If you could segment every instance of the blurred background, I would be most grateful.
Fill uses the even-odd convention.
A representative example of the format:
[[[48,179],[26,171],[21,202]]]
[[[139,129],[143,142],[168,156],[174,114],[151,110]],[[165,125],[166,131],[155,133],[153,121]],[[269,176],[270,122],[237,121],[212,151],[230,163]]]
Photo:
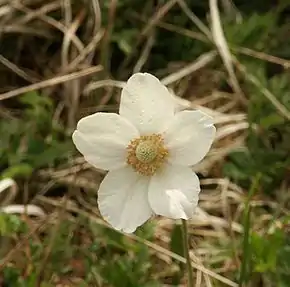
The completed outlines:
[[[196,217],[189,222],[190,244],[196,286],[221,286],[290,287],[290,206],[289,202],[290,164],[290,0],[226,0],[220,1],[176,0],[0,0],[0,204],[0,287],[101,286],[126,287],[186,286],[185,266],[183,262],[180,222],[157,217],[138,229],[135,235],[126,236],[111,229],[100,217],[97,207],[97,188],[105,173],[88,165],[72,144],[71,135],[79,118],[98,111],[118,112],[121,87],[131,74],[140,71],[154,74],[173,91],[180,109],[201,109],[213,116],[218,132],[212,149],[203,162],[194,168],[201,178],[202,190]]]

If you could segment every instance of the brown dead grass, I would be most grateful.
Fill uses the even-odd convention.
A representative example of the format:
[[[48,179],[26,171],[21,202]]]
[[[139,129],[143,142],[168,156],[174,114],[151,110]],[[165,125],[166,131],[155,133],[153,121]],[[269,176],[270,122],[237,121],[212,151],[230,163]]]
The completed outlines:
[[[150,53],[154,29],[158,27],[202,41],[213,41],[217,47],[189,63],[183,64],[179,67],[168,68],[162,81],[173,91],[181,109],[201,109],[213,116],[218,132],[212,149],[204,161],[193,169],[207,177],[201,181],[203,191],[196,217],[190,223],[190,232],[194,237],[191,253],[194,268],[197,273],[197,286],[212,286],[212,277],[228,286],[239,286],[225,277],[239,267],[239,250],[235,243],[243,232],[241,215],[243,211],[246,191],[222,176],[221,168],[227,156],[231,151],[245,148],[244,143],[248,126],[245,104],[245,96],[239,85],[234,72],[234,66],[243,71],[241,65],[234,60],[223,36],[219,20],[216,1],[211,1],[213,31],[206,26],[189,10],[184,1],[167,2],[147,20],[138,15],[139,19],[146,21],[140,35],[145,44],[138,60],[132,68],[132,72],[140,71]],[[124,82],[111,78],[107,54],[115,19],[116,1],[110,1],[110,21],[107,27],[101,27],[101,14],[98,0],[86,1],[86,6],[73,7],[71,0],[57,1],[28,0],[24,1],[2,0],[0,8],[0,30],[2,43],[14,44],[15,50],[12,55],[2,47],[1,61],[1,80],[0,109],[6,110],[6,100],[14,98],[28,91],[41,90],[56,100],[58,108],[55,112],[55,117],[66,123],[68,132],[72,131],[78,119],[85,114],[98,110],[117,110],[121,88]],[[77,213],[101,225],[105,224],[99,216],[95,199],[82,194],[79,189],[96,191],[105,172],[94,169],[81,158],[76,156],[70,162],[55,169],[44,169],[37,172],[42,187],[31,202],[47,208],[56,220],[60,220],[64,213]],[[170,219],[159,218],[155,220],[157,225],[155,242],[149,242],[134,235],[129,236],[134,240],[139,241],[150,247],[168,269],[173,258],[184,263],[185,259],[167,250],[173,223]],[[163,22],[163,18],[170,9],[176,5],[180,6],[182,12],[200,28],[200,34]],[[272,221],[273,215],[261,207],[276,205],[266,199],[253,199],[252,205],[260,205],[262,212],[255,222],[254,229],[259,230],[264,223]],[[237,46],[238,52],[289,67],[289,62],[272,56]],[[26,239],[37,234],[43,223],[37,223],[35,228],[14,248],[9,251],[3,261],[2,266],[11,260],[17,250],[23,247]],[[47,196],[57,182],[67,186],[73,196],[64,196],[62,200]],[[220,78],[226,77],[225,70],[229,75],[229,81],[235,92],[227,93],[219,91],[217,84]],[[235,254],[234,258],[220,256],[224,243],[232,244]],[[289,112],[276,102],[274,96],[264,91],[280,113],[289,119]],[[213,68],[220,55],[225,64],[226,70]],[[214,260],[221,268],[210,270],[203,266],[210,266]],[[49,257],[50,246],[43,261],[43,269]],[[124,67],[132,60],[128,58],[124,62]],[[251,76],[245,75],[251,81],[255,81]],[[77,33],[83,28],[83,34]],[[7,52],[9,59],[3,55]]]

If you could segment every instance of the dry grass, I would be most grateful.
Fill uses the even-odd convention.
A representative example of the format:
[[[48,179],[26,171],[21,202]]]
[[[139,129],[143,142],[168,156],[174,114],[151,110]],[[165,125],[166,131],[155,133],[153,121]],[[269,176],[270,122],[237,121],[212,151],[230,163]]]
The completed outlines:
[[[190,231],[193,239],[191,253],[193,266],[196,274],[196,286],[239,286],[230,277],[233,271],[238,270],[240,265],[240,249],[237,242],[243,232],[242,215],[247,191],[238,186],[227,178],[223,178],[221,170],[228,154],[234,150],[245,149],[245,140],[249,124],[246,112],[246,98],[235,73],[235,67],[245,74],[245,78],[257,85],[259,84],[232,55],[224,36],[220,20],[216,1],[210,1],[210,7],[212,30],[200,21],[186,5],[185,1],[167,1],[147,19],[142,15],[137,15],[140,21],[146,21],[141,30],[136,47],[142,46],[141,52],[135,50],[126,58],[121,66],[119,73],[123,71],[125,75],[142,70],[150,54],[155,38],[154,33],[155,29],[164,29],[200,41],[213,42],[212,51],[203,54],[192,62],[162,71],[162,82],[172,90],[180,109],[202,109],[213,117],[218,129],[216,138],[212,149],[204,161],[193,169],[205,177],[201,182],[203,190],[196,216],[190,223]],[[62,121],[65,125],[67,133],[71,132],[80,117],[90,112],[100,110],[116,110],[124,78],[113,78],[110,69],[110,58],[109,54],[112,32],[117,17],[122,17],[116,13],[118,0],[108,1],[109,20],[106,26],[101,25],[101,15],[99,0],[88,1],[76,8],[71,0],[55,1],[28,0],[24,1],[1,0],[0,5],[0,32],[3,45],[0,56],[2,78],[1,83],[0,105],[1,115],[9,112],[9,104],[19,96],[27,92],[40,90],[53,99],[57,103],[54,117],[55,121]],[[41,281],[44,267],[50,259],[50,255],[61,220],[77,220],[71,213],[80,215],[99,225],[106,225],[99,216],[95,199],[91,191],[96,192],[105,172],[94,169],[81,158],[76,156],[69,162],[56,167],[37,170],[37,176],[28,188],[37,186],[37,191],[33,196],[30,192],[29,202],[42,207],[48,211],[46,218],[39,220],[25,218],[34,228],[12,249],[8,251],[1,263],[1,268],[10,262],[25,245],[29,238],[40,240],[40,230],[44,230],[46,226],[52,225],[51,245],[45,247],[45,254],[38,274]],[[168,250],[168,246],[174,222],[163,218],[155,218],[156,230],[154,243],[133,235],[129,236],[132,240],[140,242],[152,249],[152,255],[158,258],[165,270],[170,270],[173,259],[184,263],[184,258]],[[253,230],[262,230],[266,223],[282,224],[273,212],[278,205],[267,198],[253,198],[251,205],[260,207],[253,224]],[[200,34],[165,22],[164,17],[174,7],[180,7],[179,12],[190,18],[200,30]],[[284,66],[289,68],[289,61],[242,47],[234,47],[237,52]],[[268,90],[261,88],[262,92],[273,104],[279,113],[289,120],[290,113]],[[217,82],[227,71],[234,92],[226,93],[218,89]],[[49,196],[50,190],[60,184],[67,187],[67,193],[63,196]],[[5,45],[6,41],[14,41],[16,46],[12,56],[5,57],[5,53],[9,54]],[[216,69],[214,65],[219,59],[219,54],[226,68]],[[232,247],[234,257],[224,254],[225,245]],[[19,182],[19,189],[23,190],[27,183]],[[130,64],[135,58],[136,54],[140,55],[134,63]],[[283,209],[284,214],[289,214],[288,209]],[[224,285],[214,285],[218,281]],[[214,269],[208,266],[219,266]],[[81,190],[89,191],[84,194]]]

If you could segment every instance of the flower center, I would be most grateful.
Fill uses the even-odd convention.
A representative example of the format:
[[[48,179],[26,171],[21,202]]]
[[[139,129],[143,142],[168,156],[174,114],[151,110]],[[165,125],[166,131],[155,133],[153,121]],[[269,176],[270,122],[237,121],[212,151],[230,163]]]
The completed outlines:
[[[164,141],[161,135],[157,134],[153,134],[149,136],[142,136],[136,139],[131,140],[127,148],[127,163],[133,167],[137,172],[143,175],[150,176],[152,175],[162,166],[168,155],[168,149],[164,146]]]
[[[156,157],[158,153],[158,148],[153,141],[147,140],[149,141],[141,141],[138,145],[135,151],[136,156],[139,161],[145,163],[149,163],[153,161]]]

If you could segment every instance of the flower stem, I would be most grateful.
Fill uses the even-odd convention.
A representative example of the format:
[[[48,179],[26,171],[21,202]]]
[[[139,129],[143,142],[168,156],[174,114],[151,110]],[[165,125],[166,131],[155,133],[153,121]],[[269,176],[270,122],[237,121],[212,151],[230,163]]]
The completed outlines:
[[[188,287],[194,287],[194,283],[192,269],[190,256],[189,252],[188,235],[188,231],[187,224],[186,220],[182,219],[182,236],[184,253],[186,258],[186,262],[188,277]]]

